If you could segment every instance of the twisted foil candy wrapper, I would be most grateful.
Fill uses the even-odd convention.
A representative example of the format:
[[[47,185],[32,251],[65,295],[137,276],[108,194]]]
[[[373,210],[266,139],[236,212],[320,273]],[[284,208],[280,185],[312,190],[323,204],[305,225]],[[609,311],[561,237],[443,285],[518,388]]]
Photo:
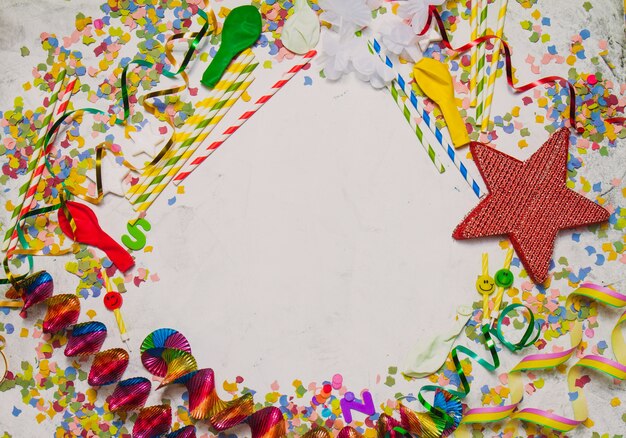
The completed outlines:
[[[229,401],[221,400],[216,390],[214,370],[207,368],[197,370],[196,362],[191,353],[191,348],[186,338],[178,332],[172,329],[158,329],[146,337],[140,349],[142,361],[147,370],[156,376],[164,378],[160,387],[173,383],[185,385],[188,391],[190,416],[197,420],[207,420],[216,431],[221,432],[243,423],[247,423],[251,429],[252,438],[276,438],[285,436],[286,432],[285,421],[282,413],[278,407],[267,407],[254,412],[254,402],[251,394],[246,394],[236,399]]]
[[[143,377],[134,377],[119,382],[115,389],[107,400],[110,412],[126,412],[140,409],[144,406],[148,398],[151,388],[151,382],[147,379]]]
[[[95,322],[87,322],[74,325],[68,337],[68,341],[64,353],[68,357],[84,355],[91,355],[99,352],[107,335],[107,328],[103,323],[94,321]]]
[[[53,279],[49,273],[45,271],[39,271],[25,278],[17,283],[17,287],[12,287],[7,290],[6,297],[10,299],[22,299],[24,303],[21,313],[20,313],[22,317],[26,317],[26,310],[35,305],[44,301],[52,296],[54,288]]]
[[[377,429],[379,436],[384,436],[399,437],[405,434],[398,430],[403,430],[410,434],[418,436],[422,438],[437,438],[449,436],[458,426],[462,417],[463,408],[459,399],[443,389],[438,388],[435,392],[434,405],[435,408],[446,413],[449,417],[453,419],[453,424],[448,424],[445,419],[427,412],[415,412],[407,408],[402,403],[399,407],[400,413],[400,421],[397,420],[385,414],[380,415],[377,425]]]
[[[353,428],[349,426],[345,426],[347,427],[342,428],[338,435],[337,434],[337,438],[363,438],[363,435],[362,435]]]
[[[132,434],[133,438],[152,438],[164,435],[169,432],[172,416],[171,407],[167,405],[157,405],[141,409],[134,424]]]
[[[196,438],[196,430],[194,426],[193,425],[189,425],[172,432],[171,432],[163,437],[166,438]]]
[[[43,322],[43,333],[55,333],[65,329],[77,322],[80,314],[80,304],[79,299],[76,295],[70,294],[63,294],[54,296],[45,301],[48,307]]]
[[[191,354],[192,352],[188,340],[182,334],[175,330],[167,328],[162,328],[154,331],[145,338],[140,348],[141,354],[141,359],[144,366],[150,373],[158,377],[165,377],[168,371],[168,362],[160,356],[164,348],[179,350]]]
[[[102,351],[95,355],[88,377],[88,383],[92,386],[103,386],[112,384],[120,380],[129,363],[129,354],[125,349],[118,348]]]
[[[301,437],[303,438],[332,438],[332,434],[325,428],[323,427],[318,427],[310,430]]]

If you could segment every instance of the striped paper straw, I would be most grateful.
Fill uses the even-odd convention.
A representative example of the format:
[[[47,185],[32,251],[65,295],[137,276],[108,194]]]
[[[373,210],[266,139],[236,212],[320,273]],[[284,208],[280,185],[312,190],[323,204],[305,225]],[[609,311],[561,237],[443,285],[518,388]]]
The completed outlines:
[[[507,9],[508,4],[508,0],[500,0],[500,5],[498,15],[498,20],[496,33],[497,39],[494,44],[490,66],[485,98],[483,117],[481,127],[482,132],[486,132],[489,124],[491,107],[493,99],[493,95],[495,90],[495,86],[497,69],[497,65],[499,60],[501,48],[501,42],[500,38],[502,38],[504,29]]]
[[[486,79],[486,67],[485,44],[481,43],[478,47],[477,74],[478,78],[477,79],[476,92],[477,96],[476,101],[476,125],[480,126],[482,123],[484,108],[484,103]],[[488,4],[489,6],[488,0],[478,0],[479,7],[478,24],[478,37],[484,36],[486,32]]]
[[[436,125],[435,121],[426,109],[423,103],[416,95],[400,73],[397,73],[397,83],[408,97],[409,102],[417,111],[419,115],[437,140],[448,156],[453,162],[474,193],[480,198],[486,193],[483,187],[474,177],[468,169],[462,158],[448,140],[444,137],[442,132]],[[376,52],[386,65],[394,70],[393,62],[386,55],[382,53],[382,49],[378,41],[374,39],[371,45]]]
[[[387,86],[390,91],[393,98],[402,112],[405,118],[416,135],[420,143],[427,153],[431,161],[435,166],[439,173],[443,173],[446,169],[437,156],[431,145],[426,142],[424,138],[424,133],[429,131],[427,127],[423,123],[423,119],[416,117],[415,110],[405,104],[405,99],[408,97],[406,95],[399,86],[396,80],[393,80],[391,84]]]
[[[185,150],[181,157],[180,164],[171,168],[168,172],[165,179],[148,193],[144,192],[136,201],[137,207],[137,211],[144,211],[149,207],[172,179],[180,172],[184,165],[194,154],[198,148],[220,122],[233,105],[237,102],[249,86],[254,81],[254,77],[250,77],[238,82],[239,86],[236,91],[228,94],[221,102],[225,103],[214,118],[212,118],[210,123],[202,132],[192,139],[186,141],[193,141],[194,146]],[[258,63],[251,66],[256,67]]]
[[[187,148],[194,145],[197,137],[207,125],[211,124],[213,118],[222,107],[230,108],[234,102],[222,99],[226,93],[233,93],[241,85],[241,81],[237,82],[240,75],[250,73],[256,66],[252,67],[251,62],[254,58],[253,54],[248,50],[234,62],[232,62],[221,79],[211,92],[209,97],[198,103],[196,113],[187,120],[182,128],[176,131],[172,139],[173,146],[157,164],[145,170],[144,174],[138,183],[130,189],[126,196],[133,204],[144,201],[136,201],[147,191],[151,191],[153,187],[162,183],[170,169],[180,161]]]
[[[222,98],[212,106],[206,118],[200,120],[200,123],[194,126],[186,124],[187,128],[178,135],[174,136],[173,142],[180,145],[176,150],[173,157],[166,160],[165,165],[158,176],[150,181],[150,183],[143,192],[132,200],[136,210],[141,211],[146,210],[193,155],[201,144],[245,91],[255,78],[247,78],[258,64],[250,64],[243,71],[238,81],[230,86]]]
[[[477,79],[477,46],[473,46],[471,49],[471,56],[470,65],[471,69],[470,82],[470,106],[475,108],[477,99],[476,93]],[[478,36],[478,0],[471,0],[470,20],[471,34],[471,41],[475,40]]]
[[[205,150],[184,166],[182,170],[174,179],[174,184],[178,185],[202,163],[248,120],[275,94],[292,78],[304,67],[308,64],[317,53],[315,50],[311,50],[303,56],[302,62],[294,66],[284,74],[281,79],[270,88],[269,92],[258,99],[251,108],[243,113],[232,126],[228,127],[221,135],[218,139],[211,143]]]
[[[19,196],[23,196],[22,200],[19,205],[13,210],[11,220],[12,226],[7,231],[4,237],[3,250],[13,250],[17,245],[17,226],[19,219],[30,210],[40,181],[45,169],[46,148],[48,145],[44,143],[47,134],[55,121],[55,115],[60,115],[65,111],[73,93],[75,84],[77,79],[73,79],[65,88],[63,88],[66,78],[66,73],[64,69],[59,75],[50,97],[48,108],[48,112],[44,119],[42,126],[46,127],[39,139],[33,152],[34,154],[28,164],[26,173],[31,175],[29,180],[20,187],[18,192]],[[49,140],[52,142],[54,137]]]

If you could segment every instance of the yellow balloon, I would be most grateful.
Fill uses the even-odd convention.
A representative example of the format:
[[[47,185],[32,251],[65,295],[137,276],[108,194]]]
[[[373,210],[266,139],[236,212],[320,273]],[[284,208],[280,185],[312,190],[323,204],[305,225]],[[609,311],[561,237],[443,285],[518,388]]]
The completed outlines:
[[[415,64],[413,71],[415,80],[424,93],[440,107],[449,130],[453,145],[458,148],[470,142],[465,123],[462,118],[455,103],[454,89],[451,76],[447,66],[440,62],[430,58],[423,58]]]

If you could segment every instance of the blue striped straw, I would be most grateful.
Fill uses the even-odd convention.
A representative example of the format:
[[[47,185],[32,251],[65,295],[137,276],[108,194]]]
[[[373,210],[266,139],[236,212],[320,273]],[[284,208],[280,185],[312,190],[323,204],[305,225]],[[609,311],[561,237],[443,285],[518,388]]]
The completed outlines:
[[[448,156],[458,169],[463,177],[477,197],[482,198],[486,193],[482,185],[471,174],[460,155],[456,153],[455,149],[443,135],[441,131],[436,125],[435,121],[428,112],[421,101],[415,94],[412,89],[400,73],[395,72],[393,62],[382,52],[382,48],[378,41],[374,38],[370,45],[379,56],[382,61],[396,73],[396,80],[398,84],[403,90],[412,106],[417,110],[419,115],[424,121]]]

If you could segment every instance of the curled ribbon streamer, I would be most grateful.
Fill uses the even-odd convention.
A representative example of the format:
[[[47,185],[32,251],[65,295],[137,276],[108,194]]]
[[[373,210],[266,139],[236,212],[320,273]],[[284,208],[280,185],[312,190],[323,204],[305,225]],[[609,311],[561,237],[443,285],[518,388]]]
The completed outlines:
[[[419,34],[420,36],[425,34],[431,26],[434,17],[442,38],[442,44],[456,54],[461,53],[490,40],[500,40],[503,52],[504,50],[507,81],[509,86],[517,93],[528,91],[540,85],[553,83],[558,83],[569,90],[569,121],[572,127],[576,129],[579,134],[585,131],[582,125],[577,127],[576,119],[576,93],[572,84],[565,78],[558,76],[547,76],[540,79],[521,86],[515,86],[514,81],[510,48],[506,42],[501,38],[495,35],[485,35],[474,40],[457,48],[453,48],[449,41],[448,35],[440,15],[435,6],[430,4],[428,18],[423,30]]]
[[[459,430],[460,436],[469,436],[467,424],[505,421],[511,419],[534,424],[561,432],[571,431],[588,419],[588,409],[584,391],[575,384],[584,369],[593,369],[616,379],[626,380],[626,344],[622,332],[622,327],[626,321],[626,311],[621,315],[612,331],[611,339],[614,355],[617,360],[613,360],[597,355],[586,355],[570,368],[567,378],[569,392],[577,395],[572,402],[574,418],[569,418],[541,409],[531,408],[517,409],[523,398],[524,389],[521,376],[523,372],[552,369],[567,362],[578,349],[581,343],[583,330],[582,322],[570,310],[576,297],[584,297],[615,308],[626,308],[626,296],[605,287],[589,283],[585,283],[570,294],[566,302],[568,310],[568,320],[573,321],[573,326],[570,331],[571,347],[559,353],[533,354],[525,357],[508,373],[511,398],[511,403],[503,406],[475,408],[467,410]]]
[[[495,328],[491,328],[486,324],[481,327],[483,342],[491,356],[492,363],[482,358],[477,354],[465,346],[457,346],[451,352],[452,360],[461,383],[460,390],[448,390],[436,385],[426,385],[419,389],[417,397],[421,404],[426,408],[428,412],[420,413],[414,412],[400,404],[400,417],[399,421],[385,414],[381,414],[377,427],[379,435],[399,436],[409,433],[422,437],[431,437],[436,438],[449,435],[463,421],[453,407],[456,403],[460,404],[460,400],[466,397],[470,390],[469,382],[463,370],[459,357],[461,353],[472,359],[489,371],[494,371],[501,365],[493,337],[497,338],[506,348],[512,351],[518,351],[532,344],[538,339],[540,333],[538,329],[536,336],[532,336],[535,331],[535,320],[533,312],[527,307],[521,304],[511,304],[501,311]],[[524,308],[528,313],[528,323],[520,341],[513,343],[508,341],[502,332],[503,320],[510,314]],[[423,395],[428,392],[435,392],[435,404],[429,403]],[[437,403],[437,396],[445,399]]]
[[[182,91],[188,86],[188,77],[184,70],[185,70],[200,42],[204,36],[208,33],[209,27],[212,28],[212,32],[217,33],[217,21],[214,13],[211,8],[208,15],[202,10],[198,8],[198,13],[205,22],[205,23],[199,32],[194,32],[178,33],[170,36],[165,44],[165,54],[167,58],[171,63],[172,67],[176,68],[176,61],[172,53],[172,47],[175,40],[182,39],[193,39],[190,44],[187,52],[180,66],[176,72],[172,72],[168,70],[162,70],[162,74],[170,79],[174,79],[179,75],[184,79],[185,85],[148,93],[143,97],[144,101],[150,98],[171,94]],[[128,90],[127,75],[128,70],[132,64],[148,68],[154,67],[154,63],[142,60],[134,60],[124,67],[121,78],[124,116],[123,120],[117,120],[116,123],[122,124],[127,120],[130,115],[130,107]],[[154,115],[157,111],[154,105],[144,103],[144,108],[149,112]]]
[[[167,95],[184,90],[188,83],[188,76],[184,71],[188,65],[201,40],[208,32],[210,27],[216,34],[218,29],[214,12],[210,8],[208,14],[198,8],[198,15],[206,21],[199,32],[179,33],[169,37],[165,45],[165,55],[174,67],[177,63],[172,53],[172,47],[175,40],[184,39],[193,39],[178,70],[174,72],[163,70],[162,74],[170,78],[175,78],[180,74],[183,78],[186,85],[148,93],[143,98],[143,105],[145,110],[154,115],[157,108],[146,100],[154,97]],[[43,251],[31,250],[24,236],[20,225],[25,219],[62,208],[66,217],[75,231],[75,224],[69,212],[64,205],[62,196],[60,204],[34,210],[18,218],[18,238],[23,249],[10,251],[6,255],[3,261],[6,279],[0,279],[0,284],[10,283],[15,286],[19,280],[26,278],[33,269],[33,255],[42,255]],[[51,149],[51,138],[58,130],[62,123],[71,116],[75,117],[84,113],[88,113],[96,115],[108,115],[104,111],[93,108],[82,108],[63,113],[46,132],[43,143],[45,158],[45,166],[52,176],[55,176],[49,160],[49,156]],[[130,106],[127,79],[127,72],[131,64],[150,68],[155,64],[142,60],[134,60],[123,68],[121,81],[124,115],[123,119],[115,119],[115,124],[124,124],[130,116]],[[98,204],[102,198],[101,160],[107,150],[117,156],[122,156],[119,152],[113,151],[107,142],[96,146],[96,173],[97,197],[79,196],[88,202]],[[11,271],[9,263],[13,255],[26,255],[29,268],[28,273],[21,275],[14,275]],[[137,168],[133,166],[125,159],[122,164],[131,170],[140,172],[144,169],[157,163],[173,145],[171,139],[144,168]],[[79,245],[73,244],[71,248],[59,251],[48,255],[60,255],[79,251]],[[63,192],[77,196],[75,192],[69,188],[61,181]],[[209,2],[204,2],[207,7]]]

